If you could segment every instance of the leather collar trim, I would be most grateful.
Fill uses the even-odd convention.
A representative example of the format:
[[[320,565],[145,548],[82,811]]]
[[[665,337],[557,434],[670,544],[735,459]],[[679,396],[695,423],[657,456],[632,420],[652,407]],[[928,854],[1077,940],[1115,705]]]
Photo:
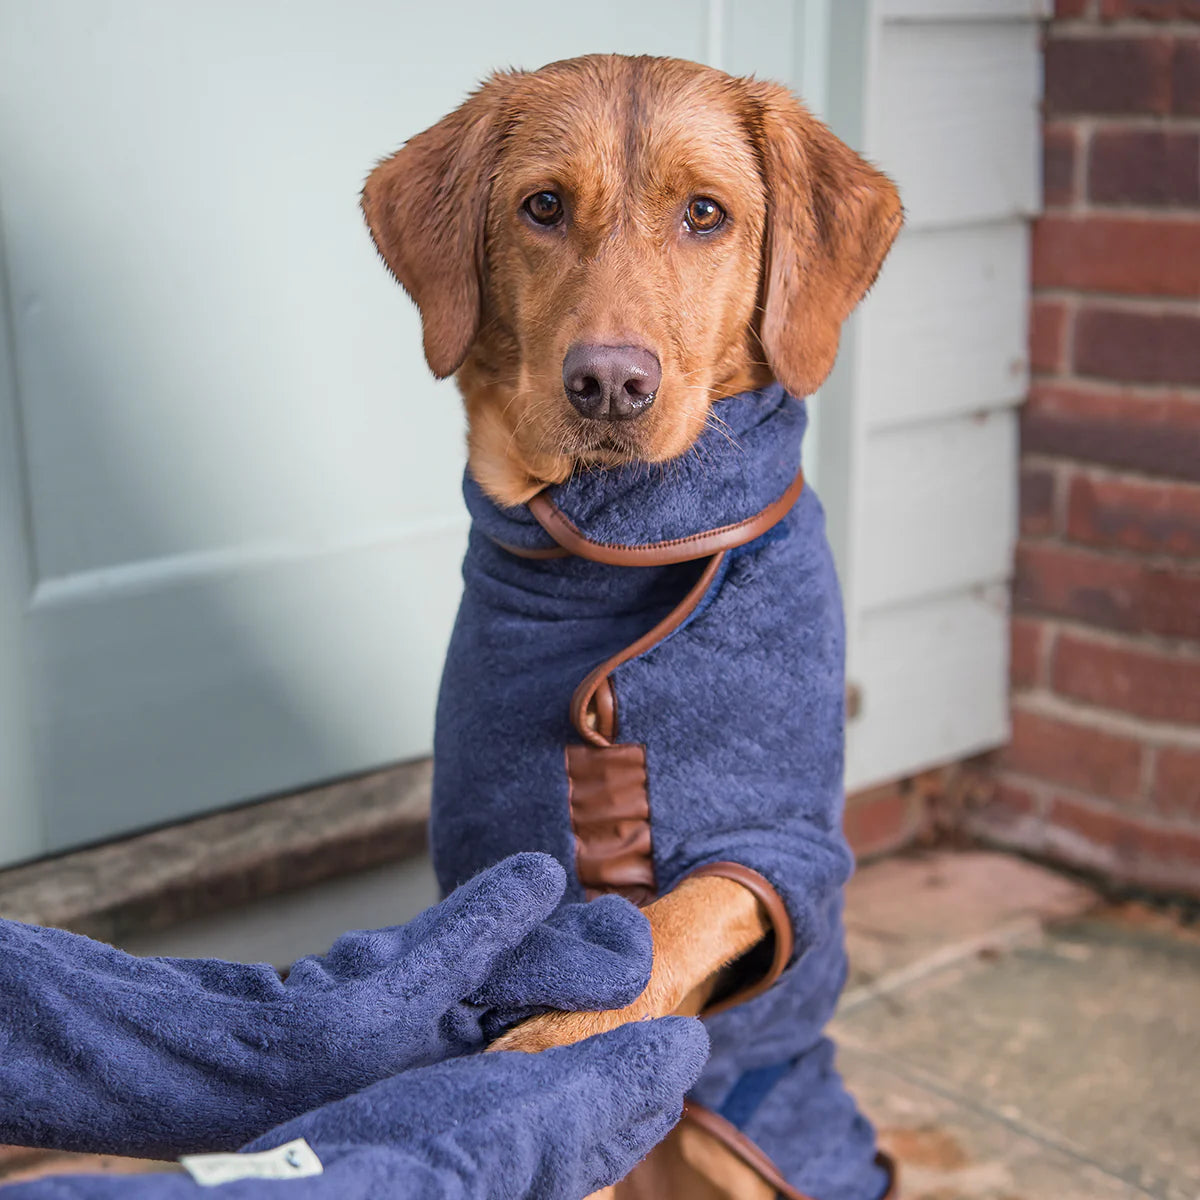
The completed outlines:
[[[528,508],[537,521],[557,544],[558,548],[524,549],[501,543],[503,548],[520,557],[540,559],[559,557],[570,554],[607,565],[628,566],[657,566],[681,563],[709,556],[747,543],[769,530],[789,512],[802,492],[804,485],[803,471],[798,471],[791,484],[781,496],[756,514],[742,521],[680,538],[634,546],[594,541],[586,536],[557,506],[545,490],[528,501]]]

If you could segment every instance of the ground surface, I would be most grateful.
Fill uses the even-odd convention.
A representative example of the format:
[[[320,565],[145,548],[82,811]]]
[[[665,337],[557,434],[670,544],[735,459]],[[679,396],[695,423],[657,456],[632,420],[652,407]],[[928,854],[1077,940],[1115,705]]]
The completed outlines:
[[[1083,888],[1020,860],[991,855],[938,855],[923,859],[894,859],[866,869],[852,888],[848,908],[854,974],[835,1026],[843,1072],[904,1168],[905,1200],[1125,1200],[1139,1197],[1198,1200],[1200,1185],[1200,936],[1138,908],[1101,909]]]
[[[904,1200],[1198,1200],[1200,1191],[1200,935],[1138,908],[1103,909],[1092,894],[1072,881],[1020,860],[992,854],[941,853],[882,861],[862,870],[848,889],[847,920],[853,970],[835,1027],[843,1071],[903,1168]],[[341,928],[403,921],[433,896],[428,867],[416,862],[405,868],[384,868],[127,942],[137,953],[212,954],[285,963],[301,953],[323,949]],[[8,1179],[54,1169],[128,1169],[128,1160],[43,1159],[0,1149],[0,1175]]]

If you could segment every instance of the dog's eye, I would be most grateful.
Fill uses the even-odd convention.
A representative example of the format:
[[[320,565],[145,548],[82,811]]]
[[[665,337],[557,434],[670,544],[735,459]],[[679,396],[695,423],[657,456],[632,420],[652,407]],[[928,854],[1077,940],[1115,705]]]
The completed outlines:
[[[703,196],[693,198],[687,207],[685,220],[688,227],[695,233],[711,233],[723,224],[727,214],[715,200]]]
[[[563,207],[561,199],[556,193],[549,191],[542,191],[529,197],[524,201],[523,208],[534,221],[540,225],[547,226],[557,225],[563,218]]]

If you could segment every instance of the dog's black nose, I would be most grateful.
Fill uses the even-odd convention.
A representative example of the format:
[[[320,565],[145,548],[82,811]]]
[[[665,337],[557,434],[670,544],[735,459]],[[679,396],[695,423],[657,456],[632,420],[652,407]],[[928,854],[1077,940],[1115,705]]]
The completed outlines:
[[[645,412],[652,404],[661,381],[661,366],[657,356],[647,349],[636,346],[613,346],[577,343],[569,349],[564,359],[562,376],[568,398],[579,413],[590,419],[616,421],[635,418]]]

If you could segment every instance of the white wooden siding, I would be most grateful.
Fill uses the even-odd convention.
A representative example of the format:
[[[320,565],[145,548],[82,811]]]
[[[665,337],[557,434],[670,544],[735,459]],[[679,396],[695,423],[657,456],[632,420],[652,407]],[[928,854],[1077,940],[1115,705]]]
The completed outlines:
[[[1017,460],[1016,420],[1012,410],[996,410],[979,415],[902,426],[869,435],[864,441],[860,471],[862,498],[858,516],[863,533],[856,543],[857,602],[862,613],[1007,577],[1016,533],[1012,499]]]
[[[1035,22],[944,21],[883,23],[874,105],[878,123],[877,151],[901,187],[911,230],[1034,214],[1038,204],[1038,143],[1040,80],[1039,28]]]
[[[903,777],[913,771],[987,749],[1003,737],[1007,721],[1008,604],[1006,587],[991,585],[862,614],[856,624],[856,678],[862,697],[861,715],[848,726],[848,783],[852,787]]]
[[[1053,0],[880,0],[880,15],[886,19],[898,22],[904,21],[951,20],[959,21],[980,20],[992,21],[1003,20],[1019,20],[1024,21],[1044,19],[1051,15]]]
[[[991,223],[902,232],[870,298],[874,351],[864,359],[862,387],[874,399],[864,416],[871,430],[1020,403],[1027,389],[1028,369],[1025,308],[1013,301],[1029,292],[1029,227],[1024,221],[1010,219]]]
[[[849,677],[862,694],[862,710],[848,730],[847,786],[853,789],[892,779],[1000,744],[1007,736],[1008,583],[1016,531],[1016,406],[1027,384],[1028,220],[1038,204],[1040,61],[1037,20],[1049,14],[1044,0],[875,0],[834,8],[834,54],[829,116],[835,129],[897,179],[909,221],[872,295],[861,309],[821,403],[821,486],[830,496],[830,526],[847,601]],[[867,45],[859,64],[838,48],[838,40],[858,37]]]

